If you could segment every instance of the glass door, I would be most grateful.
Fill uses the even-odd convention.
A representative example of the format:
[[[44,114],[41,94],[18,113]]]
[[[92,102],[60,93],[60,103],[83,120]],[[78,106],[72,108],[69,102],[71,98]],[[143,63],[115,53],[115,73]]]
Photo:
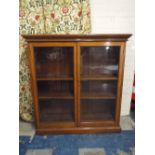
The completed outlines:
[[[80,106],[79,110],[80,116],[80,123],[82,124],[86,123],[87,124],[91,124],[96,126],[98,123],[103,124],[105,123],[103,122],[114,122],[115,118],[115,113],[116,103],[117,93],[118,71],[119,60],[120,50],[120,46],[118,43],[114,44],[103,43],[99,42],[98,43],[94,42],[91,43],[81,42],[78,47],[80,52],[79,59],[80,57],[80,64],[79,68],[80,76],[80,91],[79,89],[80,97]]]
[[[74,66],[75,44],[71,43],[41,43],[39,44],[33,45],[34,56],[35,62],[35,66],[36,82],[38,99],[39,113],[39,119],[40,123],[56,125],[59,124],[63,124],[67,123],[74,126],[76,117],[75,108],[76,99],[75,101],[76,96],[75,91],[75,86],[74,88],[75,83]]]

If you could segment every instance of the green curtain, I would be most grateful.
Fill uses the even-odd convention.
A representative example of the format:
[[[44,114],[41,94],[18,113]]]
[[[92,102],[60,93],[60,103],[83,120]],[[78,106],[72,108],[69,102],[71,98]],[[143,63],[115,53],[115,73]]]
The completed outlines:
[[[19,55],[19,83],[20,83],[19,87],[20,95],[19,93],[20,105],[20,118],[26,121],[33,121],[33,100],[31,92],[30,76],[29,72],[27,56],[27,45],[25,41],[22,36],[22,34],[87,34],[91,32],[90,11],[90,9],[89,0],[20,0],[19,13],[19,18],[20,24],[19,26],[20,30]]]

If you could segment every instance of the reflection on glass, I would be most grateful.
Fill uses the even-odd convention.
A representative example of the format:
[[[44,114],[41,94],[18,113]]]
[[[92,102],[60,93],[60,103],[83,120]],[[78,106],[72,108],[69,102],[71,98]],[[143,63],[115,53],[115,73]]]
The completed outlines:
[[[116,81],[93,81],[89,80],[87,81],[82,81],[81,84],[81,95],[83,98],[90,97],[97,97],[95,98],[100,97],[101,99],[101,97],[105,98],[103,97],[112,98],[110,97],[114,98],[116,97],[116,93],[117,83]]]
[[[71,122],[75,121],[74,116],[74,98],[73,77],[73,47],[34,47],[34,51],[36,67],[37,88],[38,88],[39,109],[40,121],[43,122],[52,123],[67,122]]]
[[[36,47],[34,48],[36,63],[36,71],[37,77],[72,77],[73,75],[73,48],[71,47]]]
[[[118,71],[119,53],[120,47],[118,46],[103,46],[91,47],[87,47],[83,46],[82,48],[81,46],[81,76],[103,76],[101,75],[114,76],[112,75],[116,76],[118,75]]]
[[[115,108],[115,103],[114,105],[115,101],[113,100],[94,100],[84,99],[86,100],[81,100],[81,121],[85,122],[98,121],[103,121],[112,120],[113,122],[114,118]]]
[[[39,104],[40,108],[40,121],[47,122],[73,122],[74,120],[74,106],[73,102],[75,101],[72,100],[40,100]]]
[[[38,94],[39,98],[47,98],[52,97],[55,98],[53,97],[57,98],[55,97],[60,98],[73,98],[74,89],[73,86],[73,81],[39,81],[38,84]]]
[[[80,69],[81,73],[81,78],[80,97],[81,95],[80,110],[81,114],[80,117],[82,122],[88,122],[107,121],[114,121],[115,115],[115,109],[117,86],[117,79],[118,73],[119,55],[120,47],[118,46],[98,46],[90,47],[82,46],[81,48]],[[108,77],[105,81],[104,77]]]

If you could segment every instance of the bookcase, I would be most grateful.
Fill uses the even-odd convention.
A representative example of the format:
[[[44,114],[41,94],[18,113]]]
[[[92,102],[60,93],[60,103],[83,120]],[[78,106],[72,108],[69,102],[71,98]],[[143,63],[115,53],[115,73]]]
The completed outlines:
[[[125,53],[125,45],[127,40],[132,34],[114,34],[116,35],[108,34],[91,34],[87,35],[22,35],[28,43],[28,50],[29,64],[31,75],[31,80],[36,130],[38,134],[87,133],[117,132],[121,131],[119,123],[120,119],[121,99],[122,94],[123,76]]]

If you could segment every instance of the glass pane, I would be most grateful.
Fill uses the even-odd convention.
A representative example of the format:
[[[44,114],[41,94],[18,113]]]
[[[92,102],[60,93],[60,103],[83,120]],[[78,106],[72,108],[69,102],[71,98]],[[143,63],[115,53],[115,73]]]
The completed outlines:
[[[111,76],[116,76],[118,75],[118,71],[119,53],[120,47],[118,46],[104,46],[88,47],[85,46],[81,47],[81,75],[82,77],[93,76],[100,76],[104,75]]]
[[[38,97],[41,98],[57,98],[61,99],[59,98],[66,99],[64,98],[72,99],[74,94],[73,82],[72,80],[70,81],[38,81]]]
[[[112,120],[112,121],[114,120],[115,106],[115,100],[106,100],[102,99],[100,100],[96,100],[84,99],[86,100],[81,100],[81,121],[85,122],[98,121],[107,121]]]
[[[120,46],[88,46],[82,46],[81,48],[80,69],[81,73],[81,87],[80,91],[81,101],[81,107],[80,105],[81,111],[81,121],[85,122],[110,121],[114,121],[115,115],[115,109],[117,90],[117,82],[118,70],[119,58]],[[103,78],[107,77],[107,79],[106,80]]]
[[[65,122],[71,122],[75,121],[74,118],[74,100],[73,75],[73,47],[34,47],[34,52],[36,67],[37,88],[38,88],[39,107],[40,121],[49,123],[56,122],[54,123]]]
[[[56,100],[52,99],[54,100],[41,100],[39,101],[40,111],[40,121],[52,123],[50,122],[73,122],[74,120],[74,100]]]
[[[34,47],[35,56],[36,66],[36,73],[37,77],[73,77],[73,47]]]
[[[116,96],[117,85],[117,81],[91,81],[92,80],[88,81],[88,80],[86,81],[82,81],[81,84],[81,97],[84,98],[89,98],[93,97],[98,98],[115,98]]]

